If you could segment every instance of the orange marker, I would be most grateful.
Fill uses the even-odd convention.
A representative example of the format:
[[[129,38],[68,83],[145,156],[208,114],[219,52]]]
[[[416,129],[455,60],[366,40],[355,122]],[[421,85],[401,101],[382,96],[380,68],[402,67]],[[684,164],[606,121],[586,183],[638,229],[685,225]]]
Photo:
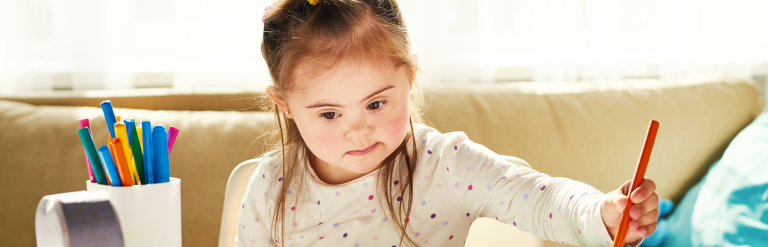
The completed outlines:
[[[116,138],[109,141],[108,145],[110,152],[113,157],[115,164],[118,169],[118,173],[120,177],[120,180],[123,186],[133,186],[134,184],[124,153],[124,151],[122,147],[122,143],[120,138]]]
[[[628,198],[631,198],[632,193],[640,184],[644,180],[644,176],[650,156],[655,140],[659,125],[658,121],[654,120],[651,120],[647,132],[644,144],[642,148],[640,159],[639,159],[628,194],[627,193]],[[619,247],[623,246],[629,228],[628,224],[630,219],[629,210],[635,204],[629,199],[623,212],[621,220],[614,238],[613,247]]]

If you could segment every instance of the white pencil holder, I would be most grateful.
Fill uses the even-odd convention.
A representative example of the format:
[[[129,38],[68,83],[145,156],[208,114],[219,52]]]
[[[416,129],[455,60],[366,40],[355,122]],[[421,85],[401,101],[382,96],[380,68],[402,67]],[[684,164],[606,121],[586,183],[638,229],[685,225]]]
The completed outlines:
[[[122,229],[125,247],[181,247],[181,212],[180,189],[180,179],[171,177],[169,182],[165,183],[120,187],[116,187],[94,183],[86,181],[88,191],[108,191],[109,199],[117,214]]]

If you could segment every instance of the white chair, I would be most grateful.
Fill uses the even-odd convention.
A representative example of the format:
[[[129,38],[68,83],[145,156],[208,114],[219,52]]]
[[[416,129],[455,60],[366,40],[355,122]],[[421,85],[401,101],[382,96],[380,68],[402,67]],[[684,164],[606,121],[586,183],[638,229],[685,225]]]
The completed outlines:
[[[257,158],[243,162],[234,168],[227,183],[219,238],[219,247],[232,247],[236,244],[235,240],[237,233],[237,224],[239,211],[243,196],[250,178],[261,159]],[[467,242],[467,246],[542,246],[542,240],[536,236],[526,232],[521,231],[511,225],[502,223],[486,218],[480,218],[473,223]],[[508,161],[525,164],[530,169],[528,164],[515,157],[507,156],[502,156]]]

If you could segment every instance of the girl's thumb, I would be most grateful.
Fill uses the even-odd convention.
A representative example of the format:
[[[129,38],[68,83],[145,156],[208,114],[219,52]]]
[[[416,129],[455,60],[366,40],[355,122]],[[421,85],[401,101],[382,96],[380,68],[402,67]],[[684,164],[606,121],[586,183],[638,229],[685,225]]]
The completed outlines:
[[[624,210],[626,206],[628,201],[628,197],[624,195],[616,193],[611,195],[609,199],[609,203],[611,206],[612,211],[616,212],[617,213],[622,213]]]

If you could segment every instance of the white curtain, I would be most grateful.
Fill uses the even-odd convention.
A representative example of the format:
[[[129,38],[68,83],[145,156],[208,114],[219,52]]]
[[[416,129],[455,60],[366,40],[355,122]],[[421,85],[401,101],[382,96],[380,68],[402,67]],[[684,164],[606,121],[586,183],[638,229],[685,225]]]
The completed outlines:
[[[768,0],[727,0],[705,1],[671,0],[443,0],[439,1],[399,0],[415,51],[419,58],[419,80],[424,83],[486,83],[516,81],[594,81],[633,78],[663,78],[695,74],[765,78],[768,65]],[[194,88],[205,87],[229,87],[260,89],[271,83],[260,51],[262,10],[273,1],[262,0],[0,0],[0,93],[60,90],[116,89],[151,87]]]

